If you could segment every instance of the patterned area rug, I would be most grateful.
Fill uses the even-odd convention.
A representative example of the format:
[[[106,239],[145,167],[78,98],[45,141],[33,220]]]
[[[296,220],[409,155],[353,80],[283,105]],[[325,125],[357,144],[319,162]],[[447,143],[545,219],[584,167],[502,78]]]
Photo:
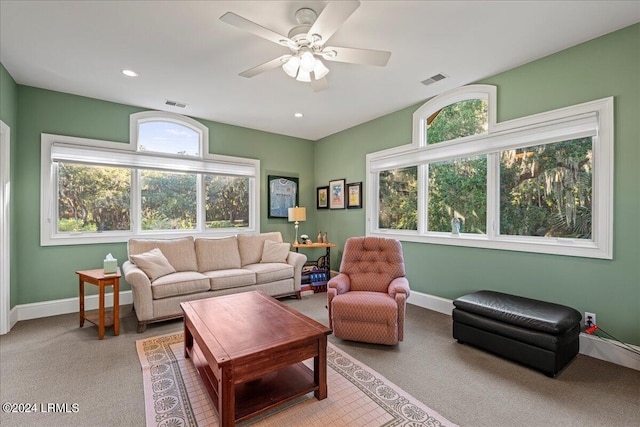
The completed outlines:
[[[242,426],[403,426],[411,427],[424,426],[456,426],[405,392],[378,373],[328,343],[327,354],[328,367],[327,371],[328,397],[319,401],[310,393],[287,404],[241,423]],[[147,427],[219,426],[218,417],[204,385],[191,361],[184,358],[183,335],[180,333],[136,341],[136,345],[143,372],[146,419]],[[314,360],[310,359],[305,362],[311,367]]]

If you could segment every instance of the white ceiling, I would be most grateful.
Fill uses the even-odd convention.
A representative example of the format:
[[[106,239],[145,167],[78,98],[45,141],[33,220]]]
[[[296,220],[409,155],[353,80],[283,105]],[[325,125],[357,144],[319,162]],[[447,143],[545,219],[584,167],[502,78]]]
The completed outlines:
[[[310,7],[320,14],[327,1],[0,1],[0,60],[17,83],[153,109],[169,111],[240,126],[315,140],[405,107],[458,86],[476,81],[640,21],[640,1],[364,1],[330,40],[330,45],[392,51],[391,59],[385,68],[328,62],[330,89],[315,94],[310,87],[287,76],[280,68],[249,79],[238,76],[240,72],[289,52],[287,49],[219,21],[219,17],[229,10],[284,35],[295,25],[294,12],[301,7]],[[439,72],[449,77],[428,87],[419,82]],[[166,99],[189,104],[185,110],[164,105]],[[139,72],[139,78],[127,78],[120,73],[125,67]],[[302,119],[293,118],[295,112],[305,113]]]

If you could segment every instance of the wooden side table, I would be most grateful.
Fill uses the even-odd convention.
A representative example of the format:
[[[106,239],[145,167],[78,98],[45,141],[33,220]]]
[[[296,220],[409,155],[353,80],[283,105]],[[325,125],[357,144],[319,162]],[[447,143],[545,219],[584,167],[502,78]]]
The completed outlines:
[[[76,271],[79,276],[79,300],[80,308],[79,313],[80,327],[84,326],[84,321],[86,320],[98,326],[98,335],[100,340],[104,338],[105,327],[109,327],[113,326],[115,336],[119,335],[119,279],[122,275],[118,266],[117,273],[105,275],[103,269]],[[99,308],[98,313],[89,313],[85,314],[84,299],[84,282],[99,286]],[[105,287],[112,286],[114,295],[113,306],[111,310],[105,310]]]

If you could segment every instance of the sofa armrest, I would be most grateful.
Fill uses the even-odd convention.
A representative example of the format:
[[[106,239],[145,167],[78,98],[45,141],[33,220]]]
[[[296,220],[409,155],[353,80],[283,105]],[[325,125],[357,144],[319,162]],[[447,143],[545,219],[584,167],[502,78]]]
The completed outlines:
[[[301,288],[302,269],[307,260],[307,256],[303,254],[291,251],[290,251],[288,256],[286,262],[294,267],[294,291],[299,292]]]
[[[143,271],[130,261],[125,261],[122,266],[126,282],[130,284],[132,292],[134,306],[138,320],[143,321],[153,319],[153,307],[152,302],[153,298],[151,288],[151,283],[149,278]]]
[[[407,277],[398,277],[391,281],[388,287],[388,293],[391,297],[395,299],[397,294],[401,293],[405,295],[405,299],[409,297],[410,293],[409,283]]]

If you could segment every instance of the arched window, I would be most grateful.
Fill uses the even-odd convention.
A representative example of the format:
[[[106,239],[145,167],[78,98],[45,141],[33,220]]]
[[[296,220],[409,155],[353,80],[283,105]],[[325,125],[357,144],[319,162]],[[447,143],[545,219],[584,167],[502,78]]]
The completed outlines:
[[[496,88],[488,85],[472,85],[459,88],[429,100],[413,116],[413,144],[367,155],[369,204],[367,234],[394,237],[411,241],[603,258],[612,258],[612,212],[613,134],[613,98],[600,100],[496,124]]]
[[[155,111],[132,114],[130,119],[131,139],[139,152],[152,152],[197,157],[203,157],[205,143],[208,148],[208,128],[197,121],[177,114]]]
[[[130,143],[126,144],[46,134],[42,134],[42,200],[41,245],[50,245],[125,241],[133,236],[172,236],[200,234],[209,235],[224,235],[259,231],[259,203],[258,184],[260,165],[258,160],[216,155],[208,153],[208,128],[196,120],[176,114],[156,111],[148,111],[130,115]]]

